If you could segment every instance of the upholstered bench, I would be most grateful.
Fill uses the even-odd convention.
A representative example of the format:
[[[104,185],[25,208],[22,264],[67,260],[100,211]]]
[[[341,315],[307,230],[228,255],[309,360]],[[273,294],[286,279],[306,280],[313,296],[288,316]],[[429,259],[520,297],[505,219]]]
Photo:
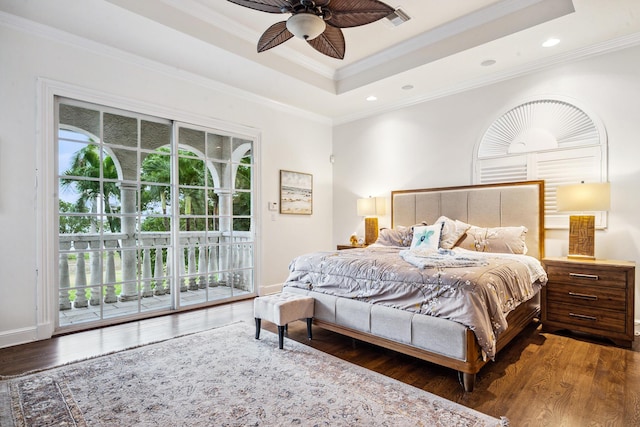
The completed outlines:
[[[254,315],[256,327],[255,339],[259,339],[261,326],[261,319],[264,319],[277,325],[278,329],[279,343],[279,348],[283,350],[283,340],[285,329],[288,323],[295,320],[306,319],[308,338],[312,339],[311,325],[314,312],[314,299],[311,297],[290,293],[283,292],[281,293],[254,298]]]

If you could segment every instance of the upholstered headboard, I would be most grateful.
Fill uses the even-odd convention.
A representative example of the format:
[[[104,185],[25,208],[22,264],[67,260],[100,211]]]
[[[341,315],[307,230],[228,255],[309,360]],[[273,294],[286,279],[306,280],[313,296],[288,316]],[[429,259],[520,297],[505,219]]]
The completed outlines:
[[[430,224],[442,215],[474,225],[484,227],[523,226],[527,227],[526,243],[528,250],[527,254],[540,259],[544,256],[544,181],[527,181],[511,183],[410,190],[391,191],[392,226],[409,226],[425,221]]]

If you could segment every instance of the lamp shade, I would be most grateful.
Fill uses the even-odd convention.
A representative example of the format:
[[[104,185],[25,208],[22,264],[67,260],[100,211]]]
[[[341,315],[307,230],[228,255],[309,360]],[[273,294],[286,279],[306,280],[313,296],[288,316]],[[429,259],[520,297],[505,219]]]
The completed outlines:
[[[317,37],[325,31],[326,27],[324,20],[320,17],[310,13],[298,13],[293,15],[287,20],[286,25],[287,29],[296,37],[306,40],[311,40]]]
[[[381,197],[371,197],[367,198],[357,199],[357,216],[370,216],[383,215],[386,213],[385,204],[385,199]]]
[[[556,194],[557,198],[557,211],[572,211],[576,212],[583,211],[607,211],[610,207],[610,183],[583,183],[581,184],[558,186]]]

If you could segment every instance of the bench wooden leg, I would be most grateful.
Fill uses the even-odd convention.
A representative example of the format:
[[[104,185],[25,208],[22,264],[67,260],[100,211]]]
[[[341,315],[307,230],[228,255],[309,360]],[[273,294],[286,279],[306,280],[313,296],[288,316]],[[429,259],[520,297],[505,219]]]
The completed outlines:
[[[261,325],[261,319],[259,318],[255,318],[256,331],[255,334],[255,339],[259,339],[260,335]]]
[[[307,318],[306,320],[307,324],[307,328],[308,338],[310,340],[312,340],[312,318]]]
[[[279,345],[279,349],[283,349],[283,344],[285,327],[286,325],[284,326],[278,326],[278,335]]]

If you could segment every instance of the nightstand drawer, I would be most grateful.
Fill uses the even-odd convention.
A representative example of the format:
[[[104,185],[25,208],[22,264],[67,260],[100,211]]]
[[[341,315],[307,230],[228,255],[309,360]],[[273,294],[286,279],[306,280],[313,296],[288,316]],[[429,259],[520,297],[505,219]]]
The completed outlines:
[[[546,292],[547,300],[551,302],[572,304],[587,307],[609,309],[617,311],[625,312],[626,304],[626,291],[622,288],[600,286],[588,286],[555,282],[553,283],[548,283]]]
[[[544,331],[551,332],[565,329],[600,335],[609,339],[618,345],[631,348],[634,340],[634,325],[635,262],[599,259],[593,260],[579,260],[555,257],[543,259],[549,280],[542,290],[541,309],[541,319]]]
[[[554,301],[547,301],[546,314],[548,320],[554,322],[562,322],[563,324],[576,326],[578,330],[588,331],[588,329],[612,332],[627,333],[625,325],[626,315],[625,311],[598,310],[576,305],[559,303]]]
[[[626,288],[627,284],[627,279],[626,271],[609,268],[607,269],[582,265],[548,265],[547,271],[549,282],[571,283],[583,285],[589,285],[606,286],[622,288]]]

